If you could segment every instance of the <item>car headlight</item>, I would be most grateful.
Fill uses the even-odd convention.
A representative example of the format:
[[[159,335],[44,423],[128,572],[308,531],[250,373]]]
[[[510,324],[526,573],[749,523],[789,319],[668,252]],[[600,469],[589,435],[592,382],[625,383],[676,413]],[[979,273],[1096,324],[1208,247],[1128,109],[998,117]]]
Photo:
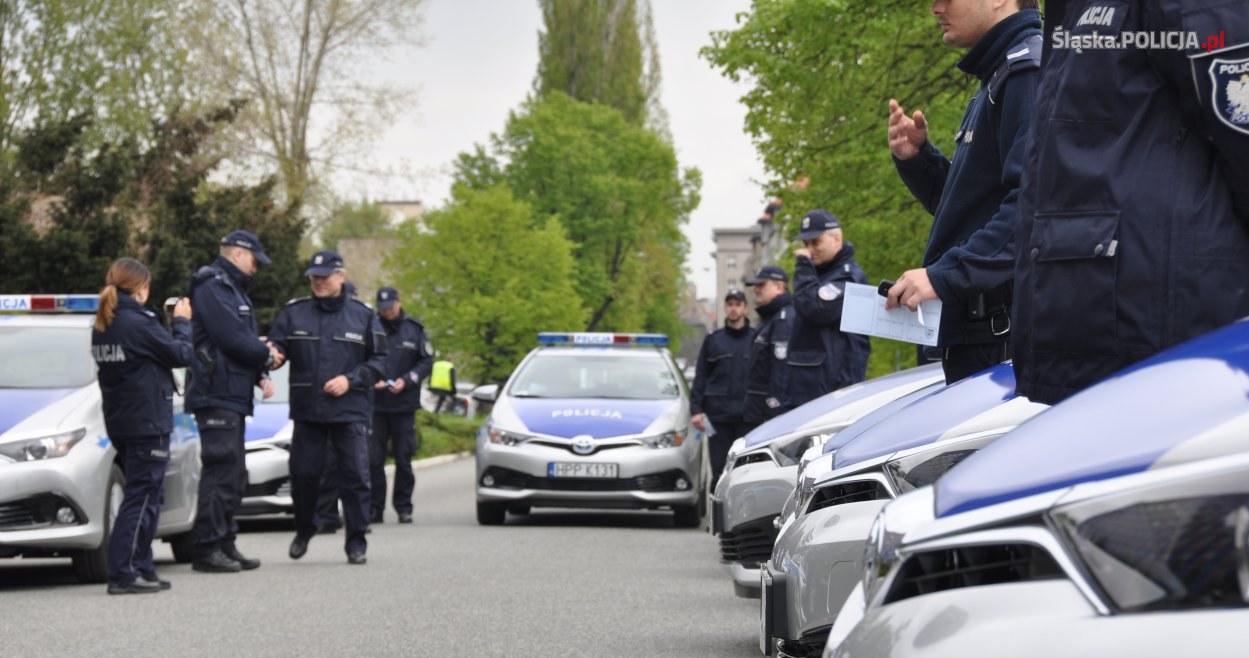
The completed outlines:
[[[674,430],[665,433],[659,436],[644,439],[644,442],[652,448],[667,448],[678,447],[682,445],[684,441],[684,435]]]
[[[74,431],[38,438],[0,444],[0,454],[16,462],[36,461],[61,457],[65,456],[85,435],[85,428],[81,428]]]
[[[493,443],[508,446],[515,446],[528,440],[533,437],[525,434],[503,430],[491,424],[487,424],[483,429],[486,433],[488,439]]]

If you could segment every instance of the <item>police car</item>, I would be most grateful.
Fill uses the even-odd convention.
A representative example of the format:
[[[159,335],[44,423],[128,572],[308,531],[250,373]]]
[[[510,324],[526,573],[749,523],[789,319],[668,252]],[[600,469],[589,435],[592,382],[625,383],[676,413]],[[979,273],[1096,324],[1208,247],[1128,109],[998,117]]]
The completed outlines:
[[[828,640],[825,656],[933,656],[981,654],[989,647],[1012,656],[1093,655],[1244,655],[1243,624],[1249,620],[1249,371],[1249,323],[1241,321],[1148,359],[1046,410],[955,467],[934,485],[909,492],[886,505],[872,526],[866,546],[862,581],[843,606]]]
[[[491,414],[479,430],[476,442],[476,502],[478,523],[489,526],[503,523],[507,512],[524,514],[534,507],[671,509],[678,527],[698,526],[705,478],[704,436],[690,425],[688,390],[678,368],[667,348],[667,336],[653,334],[541,333],[538,346],[528,354],[497,394]]]
[[[91,357],[91,329],[98,300],[96,295],[0,295],[0,420],[0,557],[69,557],[81,582],[104,582],[107,574],[107,538],[123,496],[124,478],[105,428],[95,363]],[[170,459],[164,483],[164,498],[157,535],[171,542],[177,561],[189,561],[193,555],[189,531],[195,516],[200,468],[198,431],[192,417],[182,412],[180,395],[176,397]]]
[[[282,513],[293,514],[289,468],[289,450],[295,424],[289,418],[289,368],[281,368],[268,374],[274,386],[274,395],[267,400],[258,399],[254,407],[253,414],[246,419],[244,438],[245,444],[245,463],[248,481],[237,515],[252,515]]]

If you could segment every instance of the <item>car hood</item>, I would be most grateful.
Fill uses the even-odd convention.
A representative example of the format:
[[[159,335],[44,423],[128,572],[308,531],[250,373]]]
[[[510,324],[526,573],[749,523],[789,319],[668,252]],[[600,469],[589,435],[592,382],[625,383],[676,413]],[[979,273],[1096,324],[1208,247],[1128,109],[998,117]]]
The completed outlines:
[[[778,438],[790,435],[805,428],[817,429],[841,423],[849,423],[888,402],[921,387],[943,379],[940,363],[903,370],[834,391],[764,423],[745,436],[746,448],[758,447]]]
[[[994,408],[1015,397],[1015,379],[1012,364],[1004,363],[990,368],[975,375],[929,393],[892,412],[888,416],[869,426],[841,446],[836,453],[834,468],[838,469],[903,450],[915,448],[933,443],[951,428]]]
[[[936,515],[943,517],[1082,483],[1131,474],[1155,468],[1249,450],[1249,432],[1244,431],[1249,415],[1249,323],[1241,321],[1166,351],[1118,373],[1042,413],[958,465],[936,483]]]
[[[598,439],[672,430],[683,402],[679,398],[655,400],[514,398],[506,397],[501,399],[492,412],[492,419],[502,427],[564,438],[586,435]]]
[[[289,421],[289,404],[284,403],[255,404],[253,414],[247,419],[244,438],[245,442],[273,438]]]
[[[48,407],[72,394],[82,388],[30,389],[6,388],[0,390],[0,437],[27,420],[37,416]],[[61,418],[56,418],[50,427],[55,427]],[[50,425],[43,423],[45,427]]]

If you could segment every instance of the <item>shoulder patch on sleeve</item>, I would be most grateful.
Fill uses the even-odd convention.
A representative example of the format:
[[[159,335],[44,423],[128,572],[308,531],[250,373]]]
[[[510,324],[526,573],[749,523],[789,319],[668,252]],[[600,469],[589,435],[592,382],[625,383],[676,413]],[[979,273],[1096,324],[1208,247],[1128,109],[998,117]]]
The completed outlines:
[[[822,286],[818,289],[818,297],[824,301],[833,301],[840,297],[842,292],[834,283],[829,283]]]

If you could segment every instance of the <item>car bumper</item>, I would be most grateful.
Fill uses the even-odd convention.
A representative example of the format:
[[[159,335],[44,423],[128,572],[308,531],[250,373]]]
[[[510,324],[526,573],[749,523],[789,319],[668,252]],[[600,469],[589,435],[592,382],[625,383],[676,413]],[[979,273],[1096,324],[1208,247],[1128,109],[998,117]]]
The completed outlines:
[[[761,592],[766,601],[761,608],[761,647],[765,636],[808,645],[816,636],[820,647],[843,604],[861,578],[861,565],[865,541],[876,516],[888,501],[882,500],[839,505],[800,516],[777,538],[772,559],[763,566],[765,586],[768,581],[779,584]],[[762,616],[763,611],[769,611],[771,616]]]
[[[250,515],[294,512],[290,490],[289,465],[289,451],[276,446],[265,446],[258,448],[250,448],[245,456],[248,479],[248,486],[237,513],[241,515]]]
[[[0,548],[37,549],[93,549],[100,546],[104,536],[104,519],[106,495],[114,452],[109,444],[84,444],[77,446],[64,457],[32,462],[0,464]],[[75,522],[66,524],[55,521],[55,509],[68,506],[74,512]],[[53,519],[38,512],[36,508],[51,505]]]
[[[516,506],[645,509],[698,505],[702,489],[697,478],[701,465],[696,456],[699,445],[662,449],[638,446],[601,450],[590,456],[577,456],[566,450],[540,445],[502,446],[493,443],[478,447],[476,495],[479,502],[508,503]],[[556,478],[548,476],[549,465],[555,462],[611,463],[617,465],[617,478]],[[488,474],[493,485],[484,484]]]

